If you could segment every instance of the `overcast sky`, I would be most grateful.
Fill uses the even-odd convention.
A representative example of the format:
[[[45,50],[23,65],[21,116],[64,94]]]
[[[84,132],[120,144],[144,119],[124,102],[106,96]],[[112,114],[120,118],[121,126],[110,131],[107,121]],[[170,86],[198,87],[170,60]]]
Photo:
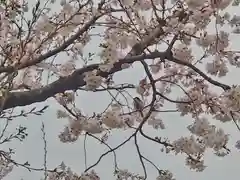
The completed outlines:
[[[59,141],[58,136],[63,129],[64,125],[68,122],[66,119],[56,119],[56,110],[60,108],[58,104],[52,99],[50,99],[43,103],[38,103],[36,106],[40,108],[47,104],[51,106],[43,116],[30,116],[26,118],[19,118],[14,120],[7,131],[10,132],[16,128],[18,124],[27,126],[29,135],[24,142],[15,141],[11,143],[5,144],[3,148],[16,148],[16,153],[14,158],[17,162],[22,163],[29,161],[32,167],[40,168],[43,164],[43,144],[41,128],[41,123],[44,122],[47,138],[48,163],[47,161],[48,168],[52,169],[59,165],[62,161],[74,171],[80,174],[84,169],[84,165],[83,136],[77,142],[70,144],[64,144]],[[184,156],[180,155],[167,154],[160,152],[160,146],[140,138],[139,143],[144,155],[154,162],[161,169],[168,169],[173,173],[177,180],[196,179],[194,180],[215,179],[221,180],[230,179],[234,179],[239,177],[239,170],[240,152],[234,148],[235,142],[239,137],[239,133],[236,128],[232,123],[220,124],[214,120],[210,121],[224,128],[227,133],[231,134],[231,138],[229,143],[229,147],[232,151],[228,156],[221,158],[214,155],[212,151],[208,151],[206,155],[205,164],[208,166],[204,172],[198,173],[190,170],[185,165]],[[181,136],[185,136],[189,134],[186,129],[187,125],[192,124],[192,119],[188,117],[180,117],[178,113],[166,114],[161,114],[166,126],[166,130],[160,130],[156,131],[149,127],[145,127],[145,132],[152,136],[168,137],[170,140],[174,140]],[[110,99],[107,93],[92,93],[78,92],[77,103],[86,114],[92,114],[92,112],[99,112],[109,103]],[[143,174],[141,165],[136,154],[136,149],[133,141],[127,143],[124,147],[117,151],[118,164],[120,168],[127,169],[132,172]],[[137,83],[140,77],[144,77],[144,72],[140,64],[135,64],[133,68],[122,73],[117,73],[114,78],[119,82],[124,82],[128,79],[128,83]],[[97,161],[100,155],[107,150],[104,145],[101,145],[95,140],[88,138],[87,143],[88,166]],[[103,158],[100,164],[95,169],[103,180],[113,180],[113,157],[110,153],[107,157]],[[43,173],[30,172],[20,167],[15,169],[12,173],[5,178],[5,180],[19,180],[22,178],[25,180],[36,180],[43,176]],[[107,142],[113,147],[121,142],[130,135],[130,131],[115,131]],[[239,70],[232,68],[228,76],[220,80],[230,84],[240,84],[239,75]],[[88,50],[96,49],[100,39],[94,39],[85,49],[85,53],[92,52]],[[147,163],[148,179],[155,179],[158,173]],[[233,49],[239,49],[240,35],[231,37],[231,41]],[[231,9],[232,13],[237,13],[237,9]],[[172,97],[177,96],[176,92]]]

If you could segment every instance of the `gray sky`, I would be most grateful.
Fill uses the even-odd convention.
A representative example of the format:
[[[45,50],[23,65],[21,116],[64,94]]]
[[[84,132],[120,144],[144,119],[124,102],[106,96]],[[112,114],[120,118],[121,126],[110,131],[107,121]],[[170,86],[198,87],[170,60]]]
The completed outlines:
[[[83,135],[77,142],[70,144],[64,144],[60,142],[58,138],[59,132],[63,130],[64,125],[68,122],[66,119],[56,119],[56,110],[60,107],[54,100],[50,99],[43,103],[38,103],[36,106],[40,108],[47,104],[51,105],[43,116],[30,116],[26,118],[22,118],[14,119],[8,130],[9,133],[16,128],[18,124],[27,125],[29,137],[23,142],[16,141],[3,145],[2,148],[16,148],[16,154],[13,158],[21,164],[28,160],[32,167],[40,168],[43,164],[43,144],[41,128],[42,120],[45,124],[47,139],[48,160],[47,164],[50,169],[54,168],[63,161],[75,171],[80,174],[84,169]],[[234,179],[239,177],[239,164],[240,158],[238,150],[234,148],[234,144],[239,137],[239,133],[232,123],[219,124],[216,120],[212,120],[211,122],[223,127],[225,131],[231,135],[229,146],[232,151],[229,155],[223,158],[216,157],[211,150],[207,152],[205,160],[206,170],[200,173],[189,170],[185,165],[184,156],[180,155],[166,154],[159,151],[161,147],[140,137],[139,143],[144,155],[154,162],[161,169],[168,169],[173,173],[177,180],[196,179],[194,180],[215,179],[221,180],[230,179]],[[192,123],[192,119],[188,117],[180,117],[176,113],[168,114],[161,114],[167,130],[160,130],[156,131],[149,127],[145,127],[145,132],[154,137],[155,135],[163,137],[167,137],[171,140],[174,140],[181,136],[189,135],[186,126]],[[110,100],[107,93],[92,93],[78,92],[79,96],[76,101],[86,114],[90,114],[101,111]],[[120,168],[127,169],[131,172],[143,174],[142,168],[136,153],[136,149],[133,141],[129,141],[124,147],[117,151],[118,164]],[[140,65],[136,64],[133,69],[127,70],[121,73],[117,73],[115,78],[117,82],[123,82],[126,80],[130,83],[136,83],[144,74]],[[107,150],[104,145],[101,145],[95,140],[88,138],[87,143],[88,166],[97,161],[100,155]],[[107,180],[113,179],[112,175],[113,169],[113,156],[109,153],[95,169],[102,179]],[[19,180],[22,178],[25,180],[39,179],[44,173],[29,172],[23,168],[19,167],[6,177],[5,180]],[[113,147],[121,142],[130,135],[130,131],[114,131],[107,142]],[[240,84],[239,75],[239,70],[232,68],[228,76],[220,80],[229,84]],[[146,163],[148,172],[148,179],[155,179],[157,175],[156,170],[150,165]],[[240,35],[232,37],[232,49],[239,48]],[[96,49],[97,41],[100,41],[96,39],[85,48],[86,55],[89,50]],[[234,8],[232,13],[237,12]],[[175,93],[173,97],[179,95]]]

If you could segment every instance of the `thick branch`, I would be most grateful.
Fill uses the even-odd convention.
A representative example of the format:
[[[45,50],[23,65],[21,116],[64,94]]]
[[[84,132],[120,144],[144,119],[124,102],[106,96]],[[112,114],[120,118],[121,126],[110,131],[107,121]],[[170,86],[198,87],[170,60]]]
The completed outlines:
[[[94,64],[77,70],[71,75],[66,77],[61,78],[58,80],[52,83],[41,88],[23,92],[11,92],[6,100],[5,104],[3,109],[7,109],[18,106],[24,106],[29,105],[33,103],[40,102],[44,101],[50,97],[51,97],[58,93],[61,93],[68,90],[75,90],[85,85],[85,83],[83,79],[84,77],[84,72],[92,71],[93,70],[98,68],[98,64]],[[109,72],[101,72],[100,70],[99,74],[103,77],[107,77],[110,74],[112,74],[122,70],[121,65],[125,63],[129,63],[131,64],[135,62],[135,61],[139,61],[146,58],[149,59],[156,57],[155,58],[159,57],[159,53],[154,55],[154,53],[151,55],[143,55],[135,56],[120,60],[119,62],[115,64],[113,69]],[[1,99],[0,97],[0,102],[3,101],[2,97]]]
[[[71,75],[67,77],[62,78],[52,83],[41,88],[24,92],[11,92],[6,100],[5,104],[3,109],[8,109],[13,107],[30,105],[30,104],[44,101],[49,98],[57,94],[57,93],[61,93],[67,90],[75,90],[85,85],[83,73],[91,70],[98,69],[98,64],[94,64],[77,70]],[[147,36],[133,46],[131,50],[126,56],[125,58],[119,60],[119,62],[115,63],[113,67],[110,72],[103,72],[99,71],[99,75],[103,77],[107,77],[110,75],[122,70],[121,66],[125,63],[131,64],[137,61],[140,61],[146,59],[153,59],[157,58],[164,59],[168,59],[168,60],[182,65],[187,66],[192,69],[210,83],[217,86],[221,87],[225,90],[230,89],[230,86],[221,83],[212,79],[192,64],[173,58],[172,54],[168,51],[164,52],[160,52],[156,51],[149,54],[142,54],[145,48],[147,48],[157,38],[158,38],[165,33],[160,26],[156,29],[148,36]],[[27,66],[30,66],[37,63],[42,61],[42,60],[52,56],[54,54],[61,52],[65,48],[71,44],[76,39],[78,35],[83,33],[87,29],[91,26],[92,23],[98,19],[98,17],[95,17],[81,30],[75,35],[66,42],[65,44],[54,50],[49,52],[35,60],[33,64],[30,61]],[[11,72],[11,68],[9,69],[0,68],[0,73],[8,71]],[[4,100],[0,97],[0,102]]]
[[[94,64],[77,70],[71,75],[67,77],[62,78],[42,88],[37,89],[24,92],[11,92],[6,100],[5,105],[3,109],[7,109],[18,106],[24,106],[29,105],[33,103],[40,102],[44,101],[58,93],[61,93],[68,90],[75,90],[86,85],[83,79],[84,77],[83,73],[86,72],[91,71],[98,68],[98,64]],[[230,89],[230,86],[221,83],[212,79],[196,67],[186,62],[177,59],[172,57],[171,55],[167,55],[166,52],[158,52],[156,51],[149,54],[146,54],[129,57],[124,58],[119,60],[114,66],[110,72],[103,72],[99,71],[99,76],[106,77],[117,72],[122,70],[121,65],[125,63],[131,64],[137,61],[140,61],[146,59],[164,58],[179,64],[187,66],[192,69],[210,83],[216,86],[218,86],[226,90]],[[139,50],[130,51],[135,53]],[[0,103],[2,100],[0,98]]]
[[[29,105],[33,103],[40,102],[44,101],[50,97],[54,96],[55,94],[63,92],[67,90],[74,90],[85,85],[83,74],[85,72],[93,70],[98,68],[98,64],[94,64],[77,70],[71,75],[67,77],[62,78],[42,88],[28,91],[26,92],[11,92],[8,96],[4,104],[3,110],[19,106],[24,106]],[[155,29],[151,34],[134,45],[131,50],[127,55],[125,59],[123,59],[116,63],[110,72],[98,72],[102,77],[106,77],[110,74],[112,74],[121,70],[122,70],[121,65],[125,63],[129,63],[132,64],[133,62],[145,59],[157,58],[160,55],[154,53],[150,55],[140,55],[144,50],[147,47],[157,38],[158,38],[165,33],[160,26],[159,28]],[[56,52],[51,51],[47,53],[42,58],[34,61],[40,62],[44,59],[50,57],[55,53],[61,52],[62,49],[66,48],[66,45],[69,45],[69,43],[74,41],[77,35],[74,35],[74,37],[70,38],[68,43],[61,48],[55,50]],[[0,68],[0,72],[10,72],[14,70],[10,67],[9,69],[5,68]],[[96,17],[91,20],[96,22],[97,18]],[[3,98],[0,98],[0,102],[3,101]],[[89,22],[89,26],[93,23]],[[78,33],[78,35],[82,33],[82,31]],[[32,64],[27,64],[30,65]]]
[[[8,109],[13,107],[30,105],[30,104],[38,102],[42,102],[51,97],[59,93],[69,90],[74,90],[85,85],[85,83],[83,80],[83,73],[97,68],[97,65],[92,65],[78,70],[77,70],[71,75],[60,79],[52,83],[41,88],[23,92],[12,92],[8,95],[4,105],[4,109]],[[3,101],[3,97],[2,99],[1,97],[0,102]]]

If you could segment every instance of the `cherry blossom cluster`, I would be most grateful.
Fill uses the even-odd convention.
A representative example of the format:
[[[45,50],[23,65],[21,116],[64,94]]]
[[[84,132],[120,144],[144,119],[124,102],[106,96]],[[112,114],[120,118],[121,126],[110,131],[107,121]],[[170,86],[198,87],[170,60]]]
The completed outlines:
[[[9,0],[0,4],[0,45],[1,49],[0,58],[0,84],[10,92],[15,90],[30,92],[43,92],[51,88],[51,83],[58,79],[57,83],[72,77],[77,81],[82,80],[83,87],[77,87],[68,92],[61,92],[55,91],[54,97],[63,109],[57,111],[57,118],[66,118],[68,122],[59,136],[60,141],[64,143],[77,141],[83,134],[102,135],[114,129],[133,129],[145,137],[164,146],[167,153],[172,152],[176,154],[182,153],[186,155],[186,165],[197,171],[202,171],[207,167],[204,163],[204,154],[207,149],[212,149],[217,156],[225,156],[229,151],[227,146],[230,136],[222,129],[211,124],[211,118],[224,122],[236,121],[240,116],[240,86],[224,86],[224,92],[217,93],[212,90],[213,85],[223,87],[221,83],[214,80],[210,77],[222,77],[227,75],[231,66],[240,67],[239,52],[230,50],[230,32],[224,31],[221,27],[228,25],[236,35],[240,33],[240,16],[230,14],[225,10],[231,5],[237,6],[239,2],[230,0],[172,0],[171,2],[163,0],[111,0],[107,1],[77,0],[62,0],[58,2],[54,0],[47,1],[46,6],[39,1],[31,8],[25,0]],[[92,116],[86,114],[75,104],[76,98],[76,89],[95,92],[112,90],[117,83],[113,77],[117,71],[131,70],[133,62],[141,62],[147,77],[139,80],[134,87],[145,107],[140,111],[133,108],[131,95],[124,90],[118,91],[126,100],[125,104],[110,93],[113,100],[103,112],[93,112]],[[141,128],[145,123],[157,130],[165,130],[164,120],[161,116],[167,102],[176,103],[176,111],[182,116],[191,115],[194,120],[187,128],[191,135],[187,137],[181,137],[170,142],[170,140],[162,141],[144,135]],[[48,180],[72,179],[77,180],[96,180],[100,179],[94,170],[78,175],[62,164],[59,171],[49,172]],[[127,170],[116,169],[115,174],[119,180],[132,179],[145,179],[146,177],[135,175]],[[96,36],[100,36],[101,40],[99,53],[91,52],[87,57],[85,53],[86,47]],[[0,179],[11,171],[13,167],[1,158],[1,175]],[[159,170],[158,180],[174,180],[173,174],[169,171]],[[205,53],[201,59],[195,58],[193,45],[201,48]],[[147,58],[162,49],[162,45],[167,47],[162,53],[162,57],[151,58],[152,62]],[[175,100],[170,98],[176,87],[184,93]],[[215,32],[209,32],[208,27],[213,20],[218,27]],[[49,6],[58,4],[60,8],[55,13]],[[92,65],[92,56],[99,59],[99,63]],[[204,72],[197,66],[201,63],[205,66]],[[30,11],[32,15],[31,19],[24,18]],[[100,32],[92,31],[96,28],[104,29]],[[235,147],[240,147],[238,142]],[[66,60],[61,58],[67,56]]]
[[[67,179],[76,180],[100,180],[100,179],[94,170],[92,170],[88,173],[83,173],[80,175],[76,174],[78,173],[73,172],[71,168],[66,166],[63,161],[56,169],[54,172],[49,172],[47,178],[47,180],[63,180]]]
[[[7,158],[1,157],[0,160],[0,179],[2,179],[8,175],[10,173],[11,173],[14,167],[11,163],[11,162],[6,159]]]

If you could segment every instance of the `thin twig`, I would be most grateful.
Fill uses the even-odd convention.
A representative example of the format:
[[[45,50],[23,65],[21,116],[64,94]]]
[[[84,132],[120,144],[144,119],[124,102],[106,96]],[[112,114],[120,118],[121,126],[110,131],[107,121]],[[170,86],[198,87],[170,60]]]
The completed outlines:
[[[86,145],[87,133],[85,133],[84,138],[84,144],[83,149],[84,147],[84,160],[85,170],[87,167],[87,154]]]
[[[44,122],[42,122],[42,126],[41,130],[43,134],[43,138],[42,136],[43,139],[44,145],[44,180],[47,180],[47,144],[46,135]]]
[[[140,160],[144,173],[144,180],[148,179],[147,178],[147,173],[145,165],[143,161],[143,157],[140,150],[137,140],[137,134],[135,134],[134,139],[135,144],[138,154]]]

